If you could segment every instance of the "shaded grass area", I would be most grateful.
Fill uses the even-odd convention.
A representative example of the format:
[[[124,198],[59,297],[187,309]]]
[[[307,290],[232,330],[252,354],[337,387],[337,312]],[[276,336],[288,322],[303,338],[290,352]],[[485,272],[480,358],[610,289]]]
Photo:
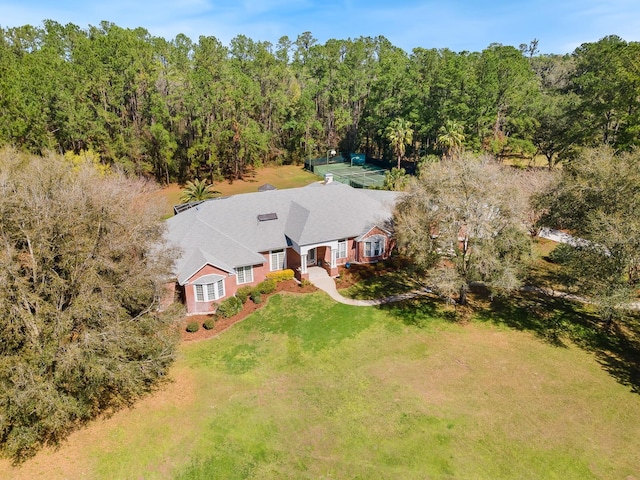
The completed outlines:
[[[528,271],[524,283],[529,285],[533,285],[545,288],[573,293],[567,286],[568,278],[564,272],[562,266],[552,260],[552,254],[558,246],[557,242],[537,237],[533,243],[533,250],[534,260],[528,267]]]
[[[474,294],[475,305],[470,309],[439,306],[421,299],[381,307],[405,323],[422,328],[436,316],[456,321],[472,319],[534,333],[537,337],[557,347],[565,347],[569,344],[574,344],[594,354],[605,369],[622,384],[636,393],[640,393],[640,312],[626,311],[612,329],[606,328],[599,319],[593,306],[570,301],[561,297],[535,292],[519,292],[508,297],[497,297],[491,300],[485,295]],[[406,259],[395,258],[375,265],[359,265],[347,272],[350,281],[356,283],[342,290],[342,294],[351,298],[371,299],[407,292],[420,287],[417,276]],[[540,238],[534,242],[534,261],[530,266],[526,283],[558,291],[567,290],[561,266],[551,260],[550,255],[559,244]]]
[[[529,266],[526,283],[557,289],[562,286],[562,274],[560,266],[550,261],[549,254],[556,248],[557,243],[549,240],[538,238],[533,245],[533,251],[535,259]]]
[[[216,339],[183,345],[174,371],[175,383],[154,398],[88,429],[70,452],[65,445],[54,457],[66,466],[64,470],[50,459],[36,459],[22,471],[0,469],[1,478],[125,478],[234,479],[366,478],[413,479],[436,478],[469,479],[556,478],[560,479],[621,478],[640,475],[640,452],[637,448],[640,412],[640,398],[603,369],[598,351],[576,347],[569,336],[575,316],[586,315],[584,329],[597,328],[586,312],[568,310],[561,304],[554,305],[561,326],[555,342],[542,333],[555,313],[541,319],[527,297],[493,301],[476,296],[472,298],[477,313],[455,309],[424,298],[377,308],[362,308],[337,304],[322,293],[306,295],[275,295],[264,308]]]
[[[481,308],[476,315],[479,320],[503,324],[516,329],[530,331],[553,345],[564,347],[571,343],[593,353],[604,368],[623,385],[635,393],[640,393],[640,315],[636,312],[627,312],[621,321],[609,329],[605,327],[592,306],[568,301],[561,298],[523,292],[508,299],[499,298]]]
[[[414,267],[408,259],[401,257],[393,257],[387,260],[373,264],[354,264],[348,269],[343,269],[337,283],[337,287],[343,296],[356,299],[376,299],[412,291],[421,287]]]

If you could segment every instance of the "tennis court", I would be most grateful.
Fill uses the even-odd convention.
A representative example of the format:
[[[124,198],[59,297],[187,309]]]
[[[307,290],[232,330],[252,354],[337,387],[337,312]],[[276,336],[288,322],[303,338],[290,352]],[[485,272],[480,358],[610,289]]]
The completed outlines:
[[[324,177],[326,173],[332,173],[334,181],[346,184],[356,188],[378,188],[384,185],[385,174],[386,170],[368,164],[360,165],[352,165],[349,163],[336,163],[324,165],[314,165],[314,174]]]

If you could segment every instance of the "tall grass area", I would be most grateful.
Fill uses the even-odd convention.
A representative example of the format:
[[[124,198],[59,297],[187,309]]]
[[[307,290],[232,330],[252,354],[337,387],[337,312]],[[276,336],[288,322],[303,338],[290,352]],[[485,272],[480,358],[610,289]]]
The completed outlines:
[[[271,298],[267,306],[216,339],[182,345],[174,382],[147,402],[88,428],[59,451],[49,457],[38,457],[20,470],[0,465],[0,478],[32,478],[114,478],[241,479],[361,478],[366,479],[539,479],[640,478],[640,397],[603,368],[595,354],[566,341],[562,347],[505,320],[508,310],[495,322],[485,316],[462,324],[446,320],[436,304],[426,302],[375,308],[352,307],[335,303],[322,293],[307,295],[278,295]],[[66,462],[66,470],[56,466],[56,462]]]

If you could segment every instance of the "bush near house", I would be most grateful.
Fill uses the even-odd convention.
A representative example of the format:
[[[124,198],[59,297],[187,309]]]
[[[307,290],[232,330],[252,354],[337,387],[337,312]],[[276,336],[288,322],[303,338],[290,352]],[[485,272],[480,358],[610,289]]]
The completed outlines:
[[[254,290],[251,294],[250,298],[255,304],[259,304],[262,303],[262,295],[259,290]]]
[[[226,318],[232,317],[241,311],[243,307],[243,302],[237,297],[230,297],[222,302],[218,308],[217,312],[221,317]]]
[[[236,291],[236,292],[235,296],[244,304],[253,291],[254,289],[253,287],[249,286],[245,286],[240,288]]]
[[[286,269],[284,270],[274,272],[270,272],[266,274],[267,279],[271,279],[277,282],[289,280],[293,279],[296,273],[291,269]]]
[[[190,333],[193,333],[198,331],[200,327],[197,321],[192,321],[187,324],[186,331]]]
[[[215,319],[213,318],[209,318],[203,322],[203,328],[206,330],[210,330],[214,328],[215,326]]]
[[[277,286],[276,280],[272,279],[268,279],[256,285],[256,290],[263,294],[268,294],[272,293],[276,290]]]

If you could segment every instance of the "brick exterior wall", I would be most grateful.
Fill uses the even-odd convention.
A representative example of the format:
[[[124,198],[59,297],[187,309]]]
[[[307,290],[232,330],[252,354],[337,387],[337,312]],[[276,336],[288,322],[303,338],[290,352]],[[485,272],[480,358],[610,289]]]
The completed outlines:
[[[209,265],[205,266],[192,276],[184,287],[184,296],[188,314],[198,314],[215,313],[216,305],[225,299],[234,295],[238,289],[244,286],[254,286],[266,279],[266,275],[269,271],[269,264],[267,260],[265,264],[253,266],[253,282],[239,285],[237,285],[237,279],[236,275],[230,275],[226,272],[216,267]],[[224,277],[225,296],[215,301],[200,302],[196,301],[196,296],[193,282],[201,277],[210,274],[220,275]],[[268,259],[268,252],[266,256]]]
[[[347,254],[346,258],[337,258],[337,265],[344,265],[347,263],[351,263],[356,262],[357,244],[354,238],[347,239],[346,252]]]
[[[371,263],[388,258],[392,250],[395,245],[395,241],[390,237],[388,233],[378,227],[374,227],[362,238],[360,242],[357,242],[356,249],[356,261],[362,263]],[[384,238],[384,248],[380,256],[373,256],[367,257],[365,254],[365,242],[370,238],[375,236],[380,236]]]
[[[302,280],[300,271],[301,263],[301,257],[294,249],[290,247],[286,249],[286,267],[294,271],[295,276],[300,282],[301,278]]]
[[[177,282],[171,282],[169,283],[165,283],[160,286],[158,311],[162,311],[169,307],[176,300],[176,296],[177,292],[176,288]]]
[[[225,299],[234,295],[238,289],[244,286],[254,286],[265,280],[270,270],[270,252],[261,252],[266,261],[261,265],[253,265],[253,282],[237,286],[237,277],[211,265],[206,265],[190,278],[181,290],[189,314],[205,314],[215,312],[216,305]],[[374,227],[357,243],[354,238],[347,239],[346,250],[347,254],[346,258],[337,258],[337,265],[343,265],[349,262],[356,263],[370,263],[388,258],[396,242],[387,233],[378,227]],[[219,275],[224,277],[225,297],[214,301],[204,302],[197,302],[193,281],[203,276],[211,274]],[[380,256],[365,257],[365,240],[377,235],[385,238],[384,250]],[[293,270],[298,280],[309,277],[300,273],[301,257],[290,246],[286,251],[286,268]],[[319,246],[316,251],[317,259],[322,260],[322,264],[331,276],[338,276],[338,268],[330,268],[331,260],[331,249],[327,246]],[[170,289],[166,293],[166,299],[172,294]]]

